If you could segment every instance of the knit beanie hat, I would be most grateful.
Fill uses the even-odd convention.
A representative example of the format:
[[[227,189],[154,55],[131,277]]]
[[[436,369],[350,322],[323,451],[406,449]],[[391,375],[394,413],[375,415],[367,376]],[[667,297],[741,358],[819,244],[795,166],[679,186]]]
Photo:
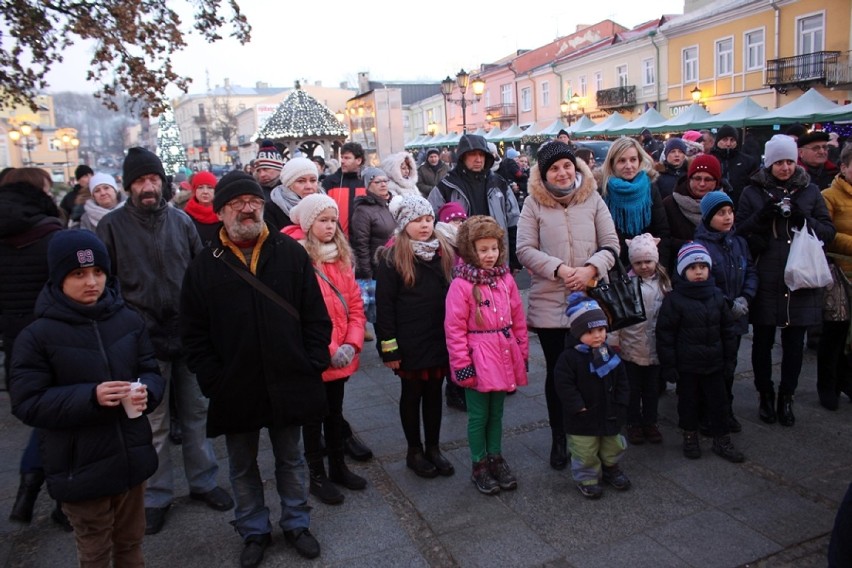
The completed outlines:
[[[90,166],[83,164],[76,167],[74,174],[74,178],[78,180],[82,177],[86,175],[94,175],[94,172]]]
[[[681,138],[687,141],[696,142],[702,139],[702,135],[700,131],[690,130],[685,132],[684,132]]]
[[[436,148],[432,147],[427,150],[426,155],[427,159],[431,154],[440,155],[440,151]]]
[[[384,170],[374,167],[366,167],[362,172],[361,176],[364,183],[364,187],[368,188],[375,177],[388,177]]]
[[[252,176],[241,171],[236,170],[228,173],[217,183],[214,191],[213,208],[217,213],[231,200],[242,195],[252,195],[260,198],[265,199],[263,191],[258,183]]]
[[[797,138],[803,136],[807,133],[807,129],[800,123],[794,123],[785,130],[784,134]]]
[[[689,165],[688,172],[688,177],[692,177],[695,173],[700,172],[706,173],[712,177],[718,182],[722,178],[720,161],[716,157],[710,154],[702,154],[692,159]]]
[[[640,261],[649,261],[659,262],[659,257],[658,244],[661,240],[648,233],[643,233],[631,239],[627,239],[629,260],[631,264]]]
[[[428,215],[434,216],[434,211],[430,203],[424,197],[417,195],[406,195],[402,196],[396,196],[389,202],[389,209],[395,220],[397,225],[397,232],[402,232],[409,222],[420,217]]]
[[[482,215],[474,215],[467,219],[460,227],[457,234],[456,243],[459,255],[465,262],[474,266],[478,266],[478,256],[475,244],[478,240],[490,238],[496,239],[499,253],[496,265],[498,267],[505,265],[507,260],[506,245],[504,238],[505,232],[493,217]]]
[[[318,176],[316,164],[308,158],[302,157],[296,157],[291,159],[283,165],[279,178],[281,183],[285,188],[289,188],[293,182],[303,176],[309,175]]]
[[[122,174],[122,178],[125,190],[129,191],[132,184],[140,177],[150,174],[157,174],[162,178],[164,189],[167,183],[165,171],[162,163],[157,155],[142,147],[133,147],[128,150],[123,163]]]
[[[546,173],[551,166],[557,161],[561,159],[568,158],[576,167],[576,158],[569,145],[559,141],[551,141],[541,147],[537,154],[537,159],[539,171],[542,179],[546,179]]]
[[[460,203],[456,202],[447,202],[438,211],[438,220],[444,223],[448,223],[455,220],[466,220],[468,217],[466,212]]]
[[[55,233],[48,245],[47,259],[50,282],[60,287],[64,279],[71,271],[81,268],[98,266],[109,276],[111,269],[111,261],[105,245],[94,232],[83,230],[63,230]]]
[[[701,199],[700,204],[701,218],[708,227],[710,222],[713,217],[723,206],[727,205],[733,207],[733,202],[726,192],[719,190],[709,192]]]
[[[311,226],[320,214],[327,209],[334,209],[339,215],[339,209],[337,204],[332,198],[325,194],[318,193],[308,195],[303,198],[291,209],[290,214],[291,220],[298,224],[306,234],[310,231]]]
[[[776,134],[765,144],[764,157],[764,164],[768,167],[777,162],[783,160],[787,160],[798,161],[798,149],[796,141],[788,135],[782,134]]]
[[[577,339],[581,338],[583,334],[597,327],[608,327],[608,323],[606,315],[597,302],[582,292],[573,292],[568,298],[568,306],[566,310],[571,335]]]
[[[685,143],[682,138],[673,137],[668,140],[665,145],[664,152],[665,155],[668,155],[672,150],[676,149],[680,151],[685,154],[687,153],[687,147]]]
[[[691,264],[704,263],[708,265],[712,269],[712,261],[708,250],[701,244],[694,242],[689,242],[682,246],[679,251],[677,257],[677,272],[683,277],[685,271]]]
[[[108,185],[112,187],[116,191],[116,195],[118,194],[117,191],[118,187],[117,183],[115,179],[112,175],[106,173],[98,172],[98,173],[93,175],[93,176],[90,180],[89,187],[92,192],[98,185]]]
[[[266,139],[261,141],[259,150],[253,165],[254,169],[264,168],[268,168],[281,171],[284,161],[283,155],[281,153],[271,140]]]
[[[563,135],[569,136],[570,139],[570,134],[567,130],[563,129],[560,129],[557,134],[557,137]]]
[[[206,185],[215,188],[217,181],[216,176],[212,173],[208,171],[200,171],[193,175],[191,181],[191,186],[193,193],[202,185]]]
[[[716,140],[720,140],[727,137],[731,137],[735,139],[735,140],[739,140],[737,128],[726,124],[721,127],[717,130]]]
[[[506,152],[505,154],[506,158],[513,159],[517,159],[520,155],[521,154],[517,150],[513,148],[509,148]]]

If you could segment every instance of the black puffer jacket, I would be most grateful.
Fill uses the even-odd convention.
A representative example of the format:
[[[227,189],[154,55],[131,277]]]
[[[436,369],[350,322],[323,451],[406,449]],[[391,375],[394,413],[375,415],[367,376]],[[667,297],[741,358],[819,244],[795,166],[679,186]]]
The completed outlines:
[[[59,212],[54,202],[40,189],[25,183],[16,183],[0,187],[0,268],[0,316],[2,323],[6,370],[8,371],[14,341],[17,334],[34,320],[33,310],[38,296],[48,278],[47,247],[54,233],[62,229],[63,224],[59,218]]]
[[[181,354],[179,326],[179,298],[184,275],[190,263],[203,249],[202,242],[191,218],[186,213],[162,202],[156,211],[140,210],[129,199],[125,206],[117,209],[106,215],[97,226],[97,234],[107,246],[111,259],[113,273],[121,284],[122,294],[129,305],[139,311],[146,323],[158,359],[165,360],[173,359]]]
[[[599,436],[610,436],[618,434],[625,421],[629,396],[629,385],[624,364],[620,363],[602,378],[591,371],[592,353],[576,349],[579,343],[577,339],[569,335],[566,344],[566,348],[558,358],[554,371],[554,385],[563,407],[566,433],[570,435]],[[583,412],[579,412],[583,408],[587,409]]]
[[[803,219],[825,245],[833,242],[836,232],[821,193],[801,167],[797,167],[793,176],[785,184],[772,177],[767,169],[762,169],[752,177],[752,184],[743,191],[736,214],[737,234],[745,237],[752,251],[758,274],[758,289],[754,302],[750,307],[750,323],[758,325],[793,326],[814,326],[822,322],[823,289],[801,289],[790,292],[784,281],[784,272],[793,235],[792,228]],[[785,196],[790,198],[793,214],[787,218],[781,216],[777,207],[773,206]]]
[[[97,304],[90,306],[78,305],[67,298],[55,285],[47,284],[40,294],[36,308],[38,319],[19,335],[12,363],[10,390],[13,413],[26,424],[39,429],[41,455],[50,494],[54,499],[71,502],[88,500],[122,493],[144,481],[156,471],[158,463],[147,418],[128,419],[123,406],[103,407],[97,403],[95,389],[99,383],[107,381],[135,381],[138,377],[148,388],[148,413],[156,407],[162,398],[164,385],[145,326],[139,315],[125,305],[115,282],[111,281]]]
[[[664,298],[659,314],[656,327],[657,353],[662,367],[675,369],[679,372],[706,375],[722,372],[736,360],[736,351],[734,319],[721,291],[716,286],[712,276],[705,282],[690,282],[676,275],[674,279],[674,290]]]
[[[429,263],[415,258],[415,286],[406,287],[399,273],[387,258],[381,258],[376,273],[376,296],[377,318],[375,325],[378,352],[384,361],[400,360],[401,369],[409,371],[450,366],[444,330],[445,300],[449,287],[449,283],[442,272],[439,254],[435,255]],[[398,350],[390,353],[382,353],[382,341],[397,340]]]
[[[224,263],[232,263],[237,270],[248,270],[231,249],[223,246],[221,240],[198,256],[187,270],[181,297],[181,319],[183,339],[190,369],[195,373],[203,394],[210,399],[207,422],[208,436],[255,431],[265,427],[278,427],[307,422],[323,415],[326,409],[325,394],[321,374],[330,364],[329,346],[332,327],[312,264],[304,248],[291,238],[279,233],[269,233],[262,243],[256,266],[256,277],[293,306],[301,316],[298,321],[283,308],[247,282]]]
[[[744,188],[750,184],[750,177],[760,168],[760,159],[744,153],[738,148],[724,149],[714,146],[710,153],[718,159],[722,168],[722,176],[723,180],[727,181],[731,188],[729,193],[736,207]]]
[[[396,224],[389,210],[388,202],[369,192],[366,196],[358,197],[355,202],[355,208],[352,218],[352,226],[350,230],[350,241],[355,257],[355,277],[359,279],[373,279],[378,263],[375,254],[380,247],[385,246],[396,228]]]

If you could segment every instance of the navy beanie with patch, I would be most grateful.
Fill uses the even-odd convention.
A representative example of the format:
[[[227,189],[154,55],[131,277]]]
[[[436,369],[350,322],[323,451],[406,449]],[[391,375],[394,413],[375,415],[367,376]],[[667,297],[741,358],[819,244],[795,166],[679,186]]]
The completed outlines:
[[[111,270],[111,261],[105,245],[94,232],[83,230],[63,230],[55,233],[48,244],[47,261],[49,272],[49,280],[54,284],[60,286],[67,275],[75,269],[98,266],[109,276]]]

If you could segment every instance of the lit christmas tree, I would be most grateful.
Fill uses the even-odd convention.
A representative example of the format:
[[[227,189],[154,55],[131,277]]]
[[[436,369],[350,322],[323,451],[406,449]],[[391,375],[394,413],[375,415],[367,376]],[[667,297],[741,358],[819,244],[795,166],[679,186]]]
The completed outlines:
[[[159,117],[156,153],[162,162],[167,175],[173,175],[179,172],[185,165],[186,158],[185,154],[185,150],[181,142],[180,130],[174,118],[174,112],[169,104]]]
[[[275,140],[291,138],[321,137],[320,136],[332,137],[347,136],[347,130],[329,109],[305,92],[297,85],[258,132],[258,139],[269,138]]]

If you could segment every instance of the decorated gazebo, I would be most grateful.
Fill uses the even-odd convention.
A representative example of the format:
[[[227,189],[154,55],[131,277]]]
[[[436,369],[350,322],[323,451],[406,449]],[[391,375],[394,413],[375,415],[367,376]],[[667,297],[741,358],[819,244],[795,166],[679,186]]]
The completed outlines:
[[[279,105],[274,113],[257,133],[256,140],[267,139],[272,140],[279,147],[286,158],[292,157],[297,149],[307,156],[313,156],[317,147],[322,146],[325,158],[336,156],[340,147],[348,137],[346,128],[327,107],[302,90],[297,82],[295,88]]]

